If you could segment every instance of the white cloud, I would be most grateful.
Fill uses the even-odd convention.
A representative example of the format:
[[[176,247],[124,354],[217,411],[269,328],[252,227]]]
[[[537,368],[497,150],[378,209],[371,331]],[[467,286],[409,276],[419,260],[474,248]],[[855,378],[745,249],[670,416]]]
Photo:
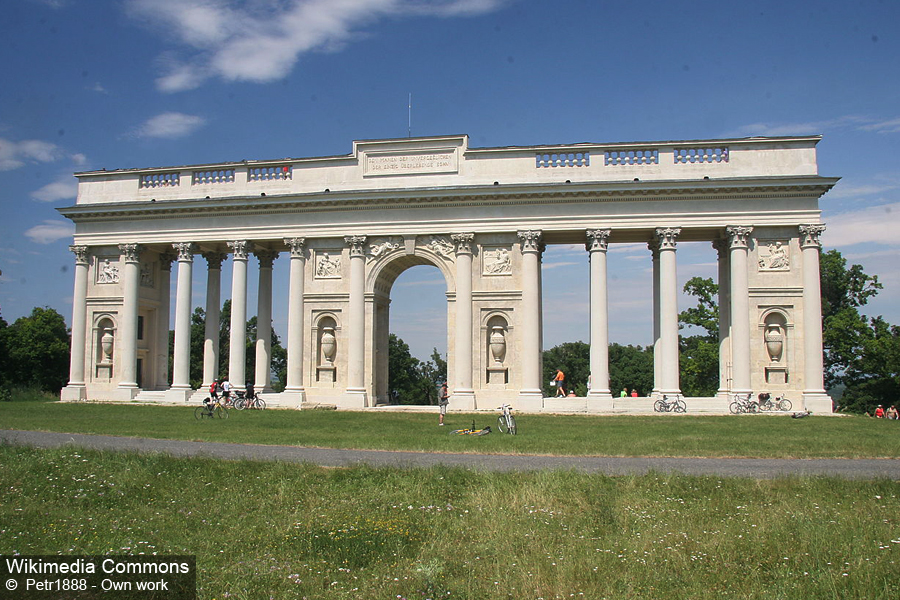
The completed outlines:
[[[783,136],[821,134],[827,131],[847,129],[854,129],[860,131],[871,131],[879,133],[900,133],[900,118],[878,119],[866,116],[854,115],[845,115],[836,118],[817,121],[786,123],[779,124],[762,122],[745,125],[726,135],[737,137],[762,136]]]
[[[75,198],[77,194],[77,180],[70,175],[62,177],[56,181],[46,185],[35,191],[30,194],[33,199],[43,202],[52,202],[65,199]]]
[[[13,170],[24,166],[30,162],[38,162],[43,163],[52,162],[60,158],[62,154],[58,145],[38,140],[25,140],[18,142],[0,138],[0,171]]]
[[[877,122],[862,126],[860,129],[867,131],[874,131],[878,133],[896,133],[900,132],[900,118],[886,120]]]
[[[152,117],[140,126],[136,132],[139,137],[147,137],[173,139],[188,136],[206,123],[202,117],[175,112],[168,112]]]
[[[74,232],[74,224],[64,221],[46,220],[40,225],[36,225],[23,233],[34,242],[42,244],[49,244],[64,238],[73,236]]]
[[[477,15],[497,10],[511,0],[287,0],[280,2],[237,2],[233,0],[129,0],[127,5],[133,17],[162,31],[188,50],[188,59],[179,61],[168,57],[163,62],[169,71],[156,80],[159,90],[170,92],[198,88],[207,77],[216,77],[230,81],[270,82],[284,78],[290,73],[300,56],[310,51],[333,51],[340,48],[367,24],[383,18],[422,17],[457,17]]]
[[[900,245],[900,236],[896,235],[900,227],[900,201],[843,213],[832,213],[826,221],[827,229],[823,236],[824,244],[830,247],[838,248],[866,242],[877,243],[893,246]]]

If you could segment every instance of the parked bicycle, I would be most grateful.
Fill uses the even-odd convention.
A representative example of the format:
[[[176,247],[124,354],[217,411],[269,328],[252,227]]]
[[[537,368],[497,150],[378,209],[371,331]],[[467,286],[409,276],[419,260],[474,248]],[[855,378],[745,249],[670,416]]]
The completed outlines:
[[[668,395],[663,395],[662,399],[657,399],[654,403],[654,411],[659,412],[671,412],[682,413],[686,412],[686,402],[678,396],[674,396],[670,401]]]
[[[761,411],[778,411],[787,412],[791,410],[793,403],[784,396],[776,397],[772,399],[770,394],[766,392],[758,394],[758,403]]]
[[[517,428],[516,421],[512,413],[512,407],[508,404],[503,404],[502,406],[497,408],[502,412],[498,418],[498,428],[501,433],[507,433],[513,435],[517,435]]]
[[[221,419],[227,419],[229,415],[227,407],[223,405],[220,400],[207,397],[203,402],[203,406],[197,407],[194,412],[195,419],[199,420],[216,418]]]
[[[266,407],[266,403],[254,390],[252,386],[248,385],[246,391],[237,391],[234,403],[234,408],[238,410],[251,409],[255,409],[264,410]]]
[[[756,401],[752,400],[752,392],[748,392],[745,394],[734,394],[732,397],[732,401],[729,406],[729,409],[732,414],[753,413],[758,413],[760,409],[759,405]]]
[[[486,435],[492,433],[491,427],[487,426],[481,429],[477,429],[475,425],[475,421],[473,419],[472,427],[469,429],[460,429],[451,431],[449,435],[464,435],[481,436]]]

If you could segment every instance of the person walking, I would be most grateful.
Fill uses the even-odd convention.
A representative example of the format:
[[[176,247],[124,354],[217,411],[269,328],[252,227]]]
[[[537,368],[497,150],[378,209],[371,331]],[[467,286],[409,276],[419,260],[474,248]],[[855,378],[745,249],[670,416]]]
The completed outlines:
[[[557,388],[556,397],[566,397],[565,382],[565,376],[562,370],[558,368],[554,380]]]
[[[232,385],[230,381],[226,378],[224,378],[221,384],[224,405],[230,405],[231,401],[231,395]]]
[[[444,421],[447,408],[449,401],[449,396],[447,382],[443,382],[441,388],[439,403],[439,426],[444,426]]]

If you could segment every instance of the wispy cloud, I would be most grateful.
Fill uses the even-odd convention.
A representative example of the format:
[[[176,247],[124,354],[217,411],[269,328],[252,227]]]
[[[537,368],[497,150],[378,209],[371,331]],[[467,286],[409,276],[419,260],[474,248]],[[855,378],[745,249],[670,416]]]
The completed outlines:
[[[66,175],[55,181],[40,188],[30,193],[31,197],[41,202],[52,202],[65,199],[75,198],[77,194],[77,180],[70,175]]]
[[[173,92],[197,88],[208,78],[215,77],[230,81],[271,82],[287,77],[302,54],[314,51],[334,51],[340,49],[365,26],[380,19],[429,16],[448,18],[478,15],[494,11],[511,0],[286,0],[279,2],[239,2],[232,0],[129,0],[127,4],[130,14],[142,23],[151,25],[173,38],[185,53],[184,59],[169,54],[161,60],[168,72],[156,80],[160,91]]]
[[[137,129],[136,134],[139,137],[174,139],[187,136],[203,126],[206,121],[202,117],[175,112],[168,112],[160,114],[149,119]]]
[[[813,121],[786,123],[777,123],[761,122],[744,125],[726,135],[730,137],[769,136],[804,135],[819,134],[830,131],[851,129],[861,131],[869,131],[879,133],[900,133],[900,118],[892,118],[882,119],[859,115],[845,115],[836,118]]]
[[[73,236],[74,232],[74,224],[65,221],[49,220],[45,220],[41,224],[31,228],[24,232],[25,236],[37,243],[44,244],[49,244],[62,239]]]
[[[56,144],[39,140],[24,140],[16,142],[0,137],[0,171],[14,170],[30,163],[46,163],[58,160],[64,154]]]
[[[848,212],[831,214],[827,221],[827,229],[823,238],[827,246],[838,248],[866,242],[871,242],[894,246],[900,245],[900,237],[896,234],[900,228],[900,202],[894,202]]]

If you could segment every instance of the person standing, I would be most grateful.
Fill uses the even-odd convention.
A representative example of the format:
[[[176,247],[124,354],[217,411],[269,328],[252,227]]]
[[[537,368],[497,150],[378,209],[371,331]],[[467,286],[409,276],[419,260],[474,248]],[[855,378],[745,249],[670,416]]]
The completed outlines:
[[[628,396],[628,392],[627,388],[622,388],[624,389],[620,392],[620,396],[621,398],[625,398]]]
[[[884,410],[882,405],[878,405],[878,407],[876,408],[874,416],[877,418],[884,418]]]
[[[640,397],[638,396],[638,392],[636,389],[632,389],[631,393],[631,397],[634,398]]]
[[[444,426],[444,421],[447,408],[449,401],[449,394],[448,389],[447,382],[442,382],[439,403],[439,426]]]
[[[231,402],[231,395],[232,385],[228,379],[224,378],[221,385],[222,389],[223,400],[224,404],[229,405]]]

